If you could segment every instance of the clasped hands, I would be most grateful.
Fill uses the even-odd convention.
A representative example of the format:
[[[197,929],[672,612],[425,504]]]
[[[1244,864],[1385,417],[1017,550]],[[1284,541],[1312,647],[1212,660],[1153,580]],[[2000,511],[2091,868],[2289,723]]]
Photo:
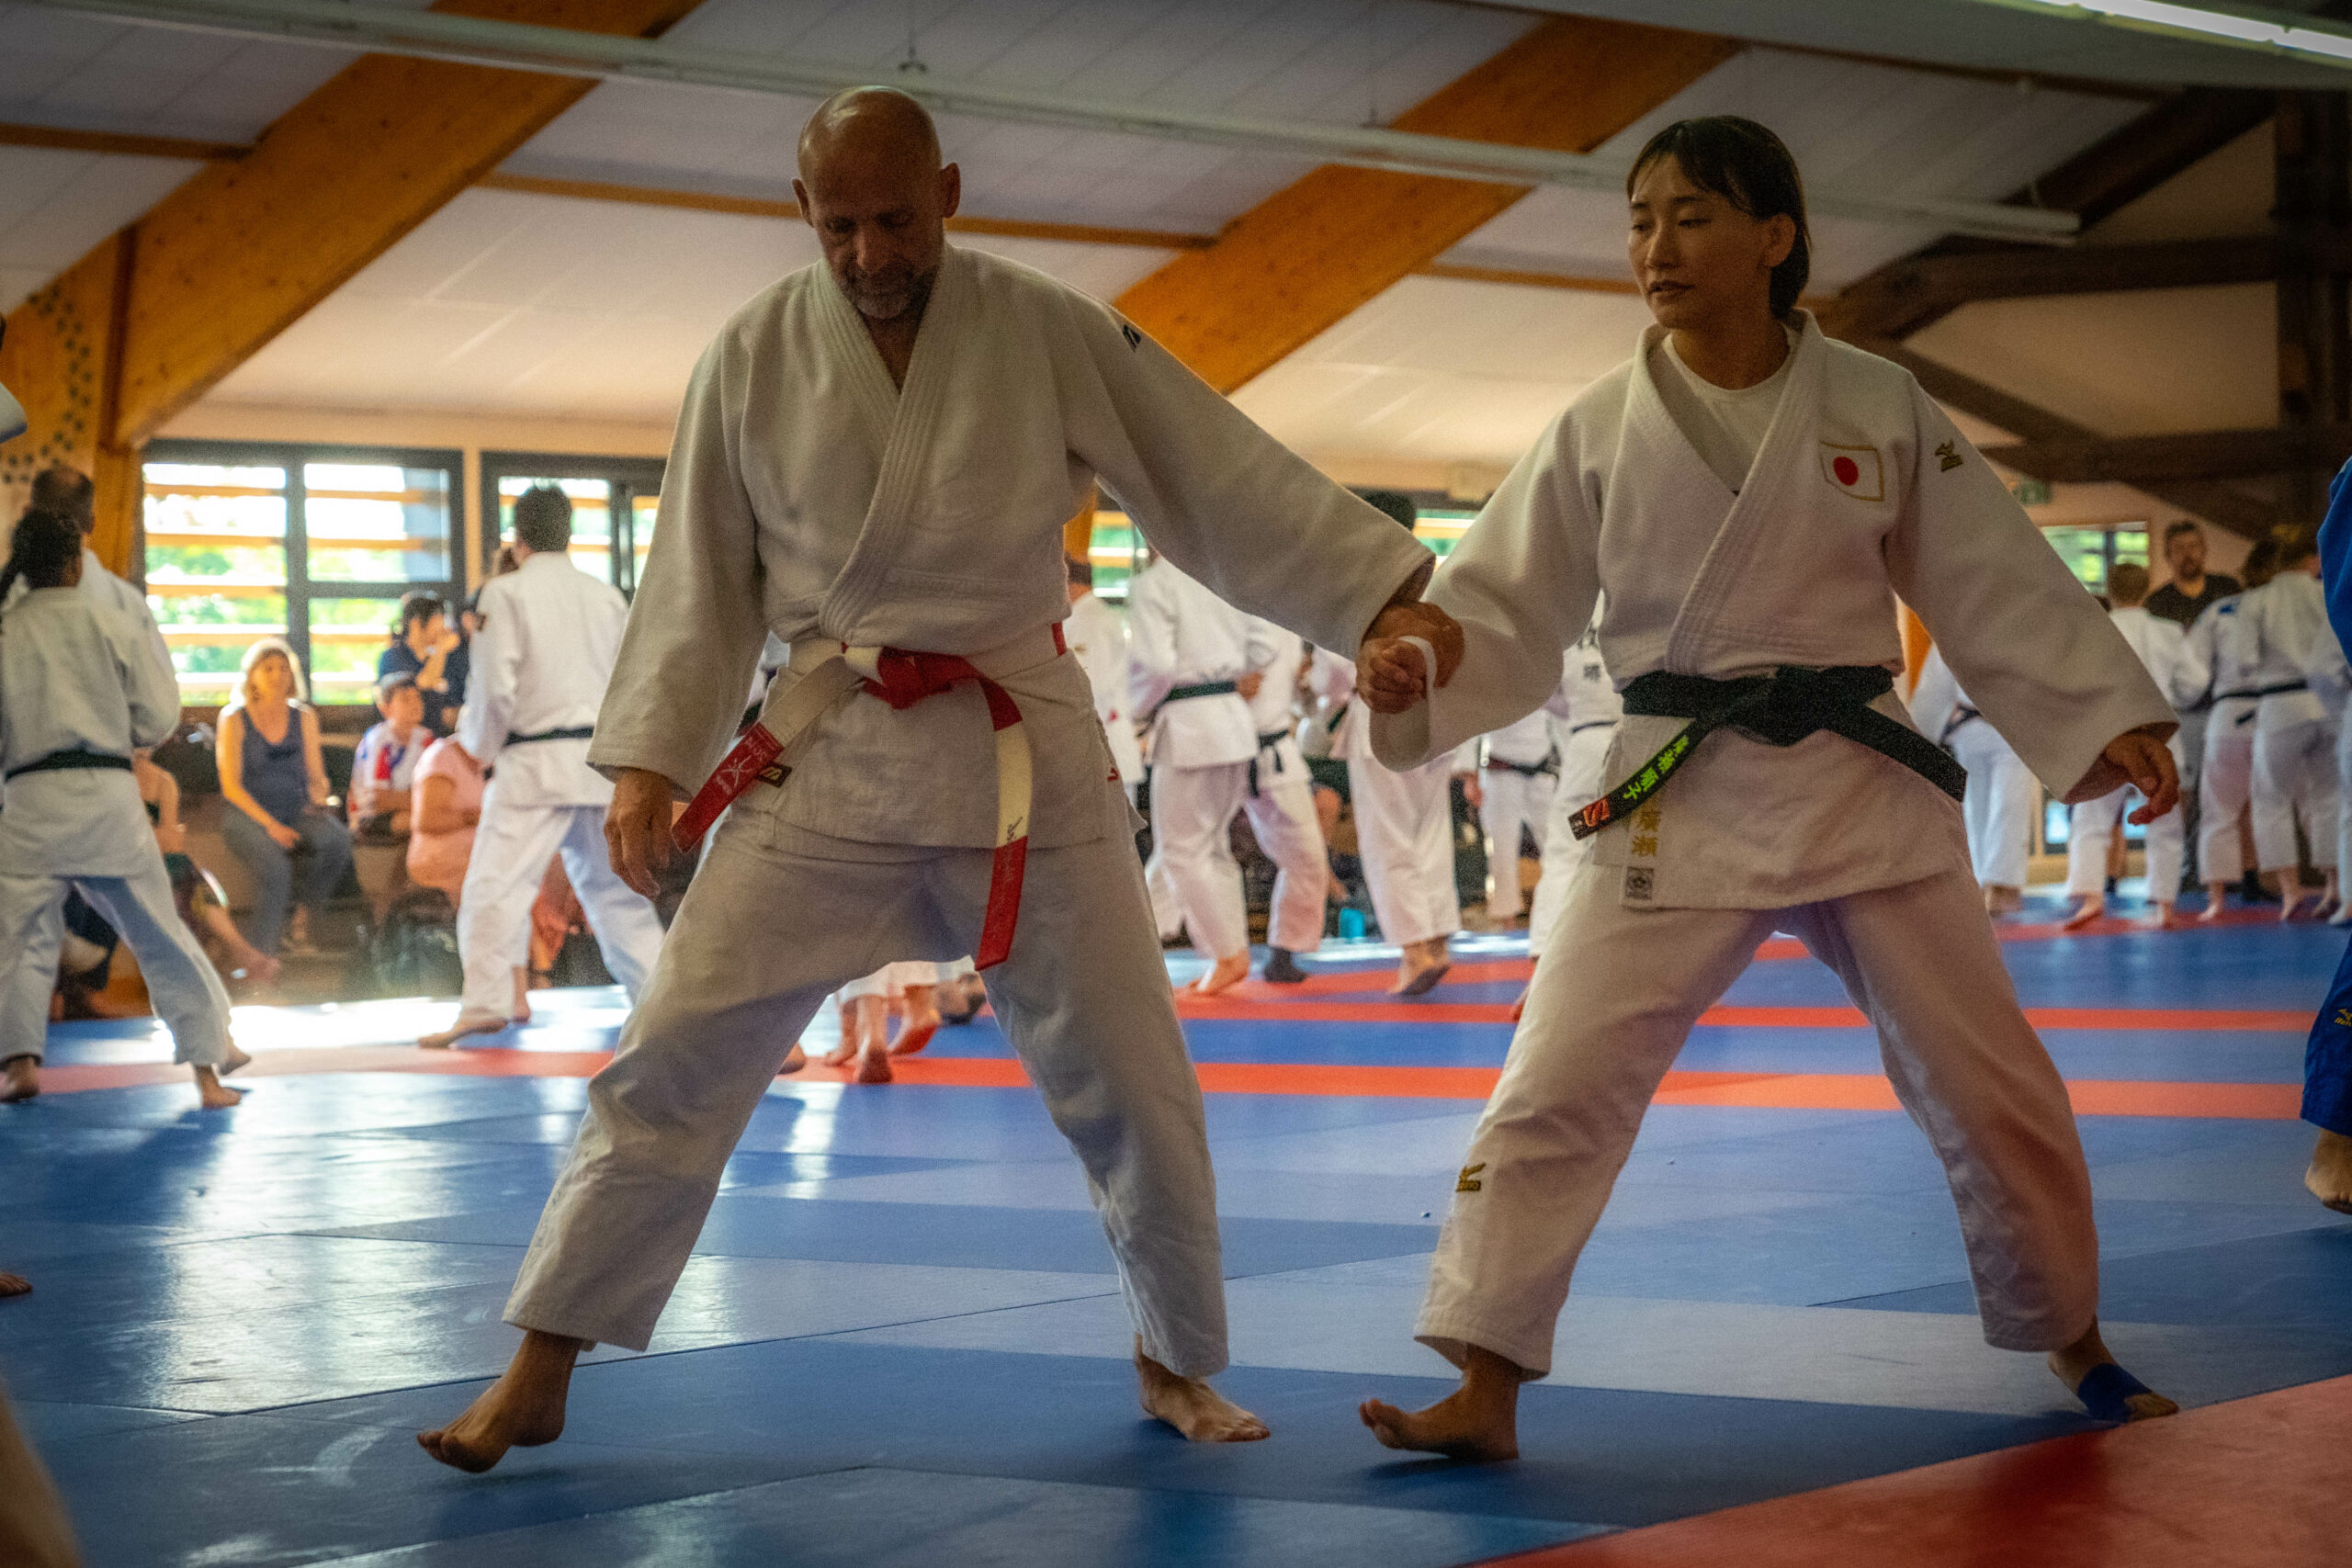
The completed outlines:
[[[1426,670],[1420,652],[1403,639],[1416,636],[1430,643],[1436,656],[1436,685],[1446,686],[1463,661],[1464,646],[1461,626],[1445,611],[1418,599],[1394,603],[1383,609],[1368,629],[1357,657],[1357,690],[1374,712],[1391,715],[1402,713],[1428,696]]]

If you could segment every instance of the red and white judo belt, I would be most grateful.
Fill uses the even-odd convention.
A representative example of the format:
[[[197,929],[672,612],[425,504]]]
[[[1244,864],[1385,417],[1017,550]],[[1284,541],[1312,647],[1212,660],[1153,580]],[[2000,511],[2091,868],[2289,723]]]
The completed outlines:
[[[784,760],[842,696],[860,689],[902,711],[967,681],[979,686],[991,719],[997,766],[997,826],[988,899],[975,964],[982,971],[1002,962],[1011,952],[1023,882],[1033,786],[1033,761],[1021,711],[996,678],[1041,663],[1067,651],[1059,624],[972,657],[804,641],[793,645],[793,682],[779,681],[758,719],[750,724],[675,824],[674,839],[681,851],[691,852],[724,809],[756,780],[780,784],[788,769]]]

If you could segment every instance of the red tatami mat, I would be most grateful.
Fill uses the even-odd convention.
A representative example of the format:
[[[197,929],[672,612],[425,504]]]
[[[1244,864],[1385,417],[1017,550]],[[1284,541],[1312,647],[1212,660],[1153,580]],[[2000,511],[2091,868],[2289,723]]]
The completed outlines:
[[[1493,1561],[1487,1568],[2343,1568],[2352,1561],[2352,1379],[2337,1379],[2198,1409],[2175,1417],[2012,1449]]]

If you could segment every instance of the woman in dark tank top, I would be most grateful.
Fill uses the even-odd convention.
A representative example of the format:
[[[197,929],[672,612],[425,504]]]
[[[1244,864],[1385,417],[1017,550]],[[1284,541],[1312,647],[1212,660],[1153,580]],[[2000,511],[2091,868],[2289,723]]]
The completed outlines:
[[[306,924],[288,931],[288,915],[298,902],[305,921],[333,897],[352,863],[348,831],[337,817],[323,809],[329,795],[315,710],[303,701],[300,677],[288,646],[277,638],[263,638],[249,649],[243,660],[238,699],[221,716],[216,750],[223,795],[232,808],[223,818],[223,840],[254,879],[254,898],[247,937],[264,954],[276,954],[283,942],[296,953],[308,950]]]

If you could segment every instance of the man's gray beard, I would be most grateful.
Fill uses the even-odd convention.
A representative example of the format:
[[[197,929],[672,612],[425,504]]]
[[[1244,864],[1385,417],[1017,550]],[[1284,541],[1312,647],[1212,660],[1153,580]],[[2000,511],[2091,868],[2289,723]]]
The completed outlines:
[[[919,313],[926,303],[936,277],[936,270],[917,279],[904,291],[880,297],[857,289],[845,290],[857,310],[870,320],[880,321],[895,321],[912,311]]]

